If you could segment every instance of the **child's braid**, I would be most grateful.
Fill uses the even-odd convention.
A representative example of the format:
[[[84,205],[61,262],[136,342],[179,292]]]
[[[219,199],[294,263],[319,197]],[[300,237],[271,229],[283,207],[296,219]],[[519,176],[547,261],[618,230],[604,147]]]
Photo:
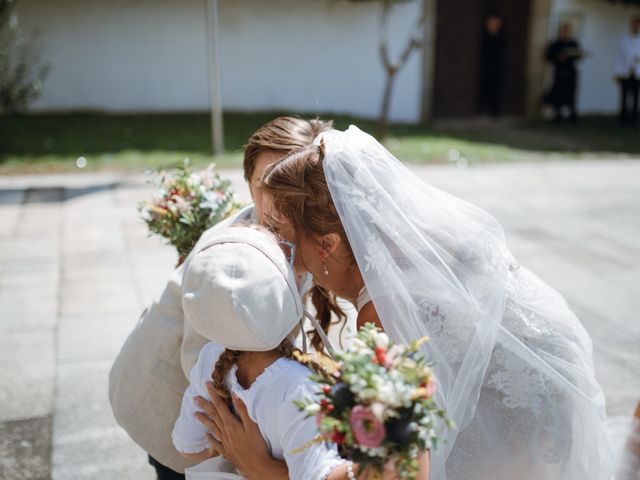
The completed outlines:
[[[226,349],[219,357],[216,363],[212,374],[213,386],[216,391],[225,401],[231,408],[232,405],[230,393],[224,383],[224,379],[227,373],[236,362],[243,352],[227,349]]]

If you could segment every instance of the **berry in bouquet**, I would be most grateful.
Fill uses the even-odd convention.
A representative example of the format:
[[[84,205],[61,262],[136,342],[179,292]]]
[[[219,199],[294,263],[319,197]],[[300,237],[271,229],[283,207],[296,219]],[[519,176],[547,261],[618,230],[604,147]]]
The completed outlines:
[[[310,443],[329,441],[336,443],[341,457],[359,464],[361,473],[373,470],[381,475],[391,462],[398,478],[414,480],[418,473],[418,456],[422,452],[436,448],[444,428],[452,428],[452,423],[447,417],[445,411],[437,406],[433,398],[436,382],[431,366],[419,350],[426,338],[420,339],[407,346],[393,344],[385,333],[369,322],[360,330],[346,351],[335,353],[333,359],[318,355],[297,354],[301,363],[314,363],[321,366],[321,373],[311,377],[321,385],[316,399],[295,403],[298,408],[316,418],[320,435]]]
[[[156,178],[152,181],[159,187],[159,191],[151,200],[143,202],[139,205],[139,210],[151,234],[156,234],[163,237],[177,249],[180,264],[193,248],[204,231],[233,214],[241,206],[237,201],[229,181],[221,178],[213,164],[201,171],[194,171],[189,168],[188,159],[182,166],[173,170],[156,172]]]

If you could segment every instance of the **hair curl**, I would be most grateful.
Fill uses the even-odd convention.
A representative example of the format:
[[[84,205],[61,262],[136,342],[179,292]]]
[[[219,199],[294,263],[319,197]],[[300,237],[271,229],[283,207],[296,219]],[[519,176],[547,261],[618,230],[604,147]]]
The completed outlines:
[[[275,119],[265,124],[255,131],[244,148],[244,160],[243,164],[245,181],[250,181],[255,169],[256,160],[259,154],[269,150],[285,156],[299,149],[309,146],[319,134],[332,128],[332,121],[324,121],[319,119],[305,120],[297,117],[285,116]]]
[[[333,233],[339,235],[353,257],[346,234],[330,194],[323,168],[324,150],[324,142],[319,145],[312,145],[293,153],[268,168],[263,177],[263,190],[270,195],[275,211],[289,221],[295,229],[307,238]],[[335,294],[317,285],[310,292],[313,305],[316,309],[316,316],[323,329],[328,333],[331,323],[332,314],[337,317],[336,323],[346,320],[346,316],[337,303]],[[312,332],[312,344],[317,351],[322,351],[323,343],[317,332]]]

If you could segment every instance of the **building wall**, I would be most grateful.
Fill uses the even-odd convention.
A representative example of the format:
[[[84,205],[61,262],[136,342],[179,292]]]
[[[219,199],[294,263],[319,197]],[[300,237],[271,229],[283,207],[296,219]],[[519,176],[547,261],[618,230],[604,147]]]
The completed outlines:
[[[205,111],[209,106],[205,0],[24,0],[18,5],[22,28],[40,33],[43,46],[43,59],[52,65],[43,95],[34,105],[35,111],[91,109],[114,111]],[[378,55],[378,6],[374,4],[352,4],[343,0],[220,0],[222,86],[223,108],[238,111],[278,110],[314,113],[332,112],[374,117],[379,113],[384,74]],[[415,53],[398,77],[391,112],[392,120],[413,122],[419,120],[421,84],[421,55]],[[419,0],[398,7],[392,23],[392,48],[398,51],[420,7]]]
[[[613,79],[613,66],[619,47],[621,36],[629,30],[629,20],[635,14],[640,13],[640,9],[616,4],[611,4],[603,0],[555,0],[552,9],[552,14],[549,24],[549,39],[555,38],[559,22],[562,18],[577,17],[581,26],[578,32],[578,39],[588,56],[581,62],[577,102],[579,110],[584,113],[615,113],[619,107],[619,94],[617,85]]]

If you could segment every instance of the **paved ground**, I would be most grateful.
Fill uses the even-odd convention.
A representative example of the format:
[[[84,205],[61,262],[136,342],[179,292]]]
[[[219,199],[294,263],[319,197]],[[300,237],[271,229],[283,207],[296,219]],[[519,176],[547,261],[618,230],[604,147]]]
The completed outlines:
[[[115,355],[146,304],[159,292],[175,261],[173,250],[147,235],[136,213],[136,203],[151,193],[139,176],[81,175],[0,178],[0,365],[0,479],[152,479],[144,454],[113,421],[107,399],[107,374]],[[452,167],[419,167],[415,171],[431,183],[486,208],[504,224],[512,250],[521,261],[561,291],[583,321],[593,338],[597,375],[607,395],[610,415],[630,414],[640,397],[640,206],[640,162],[604,161],[599,162],[524,164],[475,167],[462,170]],[[225,172],[234,182],[243,199],[248,197],[239,171]]]

